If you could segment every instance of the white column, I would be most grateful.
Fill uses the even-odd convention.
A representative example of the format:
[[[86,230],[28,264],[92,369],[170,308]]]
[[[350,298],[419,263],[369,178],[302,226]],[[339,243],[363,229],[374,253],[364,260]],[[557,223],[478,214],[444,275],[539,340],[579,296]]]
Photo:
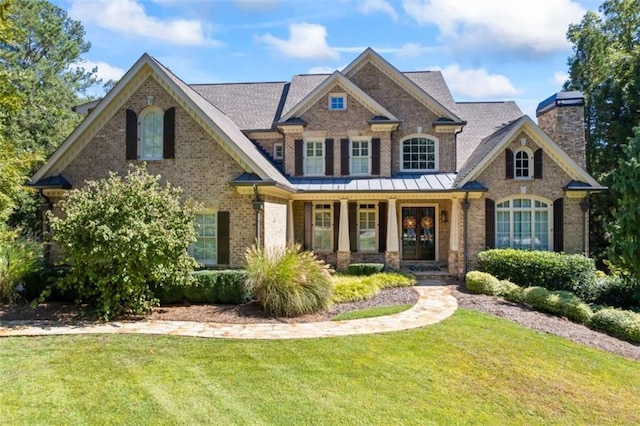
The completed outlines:
[[[452,199],[452,207],[450,217],[450,239],[449,250],[454,251],[458,251],[459,239],[459,210],[460,208],[458,199]]]
[[[396,199],[388,199],[387,226],[387,241],[386,248],[388,252],[398,252],[399,250],[398,222],[397,218]]]
[[[295,237],[294,236],[295,232],[294,231],[294,223],[293,204],[293,200],[289,200],[288,202],[287,217],[287,240],[288,244],[293,245]]]
[[[339,234],[338,239],[338,252],[350,252],[349,229],[348,206],[348,200],[342,199],[340,202]]]

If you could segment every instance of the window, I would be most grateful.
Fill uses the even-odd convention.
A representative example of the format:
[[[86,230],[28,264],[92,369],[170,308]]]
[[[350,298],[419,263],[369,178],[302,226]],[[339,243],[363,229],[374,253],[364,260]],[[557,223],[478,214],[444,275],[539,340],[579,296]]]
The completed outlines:
[[[217,254],[218,250],[217,243],[217,215],[210,213],[196,214],[196,242],[192,244],[191,253],[195,260],[205,265],[213,265],[217,264]]]
[[[324,175],[324,168],[325,164],[324,157],[324,141],[307,141],[305,144],[304,171],[304,175]]]
[[[157,107],[148,107],[140,114],[139,131],[139,159],[149,160],[158,159],[162,159],[163,155],[163,113],[161,109]]]
[[[377,251],[377,236],[376,232],[377,220],[377,210],[375,204],[360,204],[358,207],[358,251]]]
[[[351,142],[351,168],[352,174],[360,174],[365,175],[370,174],[370,142],[367,140],[355,140]]]
[[[340,110],[346,110],[346,95],[344,94],[339,94],[335,93],[337,94],[330,94],[329,97],[329,110],[335,111]]]
[[[333,247],[332,210],[331,204],[314,204],[313,221],[313,249],[319,251],[332,251]]]
[[[550,203],[528,198],[516,198],[496,204],[496,246],[500,248],[509,247],[519,249],[544,250],[550,250],[550,229],[549,225],[550,211]]]
[[[429,138],[422,136],[407,138],[401,142],[401,169],[404,171],[424,171],[437,169],[437,142]]]
[[[281,143],[275,143],[273,147],[273,156],[275,160],[282,160],[284,156],[284,151],[283,144]]]
[[[531,157],[528,151],[522,149],[515,151],[514,160],[514,175],[516,179],[527,179],[532,177],[533,175],[531,172],[532,166],[531,161]]]

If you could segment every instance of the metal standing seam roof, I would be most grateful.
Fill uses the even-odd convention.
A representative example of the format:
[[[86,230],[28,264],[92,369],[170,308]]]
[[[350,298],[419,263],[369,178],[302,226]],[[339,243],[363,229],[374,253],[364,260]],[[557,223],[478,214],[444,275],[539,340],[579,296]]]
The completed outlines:
[[[336,178],[327,177],[309,178],[290,178],[289,181],[299,192],[332,192],[336,191],[371,192],[415,192],[422,191],[429,192],[448,191],[453,189],[456,173],[433,173],[431,174],[408,174],[396,175],[391,177],[353,178],[346,177]]]

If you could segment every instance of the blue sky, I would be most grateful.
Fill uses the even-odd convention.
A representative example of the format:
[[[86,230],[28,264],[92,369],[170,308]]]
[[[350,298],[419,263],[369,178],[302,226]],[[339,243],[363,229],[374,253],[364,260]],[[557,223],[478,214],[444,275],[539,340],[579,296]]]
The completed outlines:
[[[104,79],[118,79],[145,51],[155,57],[188,83],[208,83],[262,81],[289,81],[294,74],[331,72],[347,65],[367,47],[372,47],[400,71],[441,70],[456,100],[515,100],[524,112],[533,117],[537,103],[559,90],[566,78],[571,47],[565,36],[569,23],[578,23],[587,10],[597,10],[602,0],[225,0],[53,0],[73,17],[83,23],[91,49],[85,56],[84,67],[98,66],[98,75]]]

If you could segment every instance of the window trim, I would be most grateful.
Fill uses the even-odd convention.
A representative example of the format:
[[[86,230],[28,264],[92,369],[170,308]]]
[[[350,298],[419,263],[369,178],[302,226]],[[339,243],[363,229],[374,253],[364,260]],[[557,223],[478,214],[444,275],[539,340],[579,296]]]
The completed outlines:
[[[349,167],[350,175],[355,176],[370,176],[372,168],[372,146],[371,137],[366,136],[364,137],[358,137],[350,138],[349,143]],[[368,171],[365,173],[355,173],[354,169],[353,158],[354,160],[353,151],[353,142],[367,142],[368,148],[367,163],[367,167]],[[365,157],[359,156],[358,158],[363,158]]]
[[[215,235],[211,236],[205,236],[202,238],[210,238],[215,239],[216,243],[215,247],[214,259],[206,259],[206,261],[202,261],[195,258],[195,242],[190,244],[188,250],[189,255],[195,259],[199,264],[206,266],[214,266],[218,265],[219,248],[218,244],[219,232],[218,228],[219,226],[218,215],[218,211],[208,210],[205,210],[196,212],[196,220],[195,224],[197,227],[197,216],[215,216]],[[196,240],[198,239],[197,230],[196,232]]]
[[[327,201],[325,202],[315,202],[312,204],[311,231],[311,244],[313,251],[321,253],[330,253],[334,251],[334,209],[333,202]],[[320,211],[328,211],[330,215],[329,223],[330,221],[329,233],[331,237],[329,239],[329,248],[317,248],[316,243],[316,208]],[[318,206],[328,206],[328,209],[318,209]]]
[[[330,93],[328,96],[328,107],[329,111],[345,111],[347,108],[347,97],[346,93],[338,92],[334,93]],[[338,98],[342,99],[342,108],[335,108],[334,109],[332,100],[334,99],[338,99]]]
[[[163,159],[164,151],[164,111],[159,107],[155,105],[151,105],[144,108],[138,115],[138,150],[137,159],[145,161],[154,161]],[[154,112],[159,114],[160,118],[160,135],[161,151],[160,156],[145,156],[144,142],[144,121],[146,116]]]
[[[538,196],[525,194],[517,194],[497,200],[495,204],[495,243],[496,248],[514,248],[514,212],[531,212],[530,222],[531,228],[531,233],[530,237],[532,242],[528,248],[524,248],[520,247],[520,249],[531,250],[553,251],[553,224],[554,226],[553,208],[554,202]],[[536,234],[536,221],[535,212],[547,212],[547,248],[543,250],[535,247],[534,243]],[[509,246],[500,245],[499,231],[498,222],[499,212],[509,212]],[[522,199],[531,200],[531,206],[527,208],[513,207],[513,201]],[[535,207],[536,200],[538,202],[545,203],[547,207]],[[499,205],[508,201],[510,207],[499,207]]]
[[[357,222],[356,226],[357,238],[357,252],[362,253],[377,253],[379,245],[379,203],[376,201],[359,201],[357,204]],[[365,250],[361,249],[361,239],[360,226],[361,222],[360,217],[360,211],[370,212],[374,212],[374,226],[375,238],[374,245],[373,249],[369,249]],[[373,206],[371,207],[363,208],[362,205],[367,206]]]
[[[532,180],[534,177],[534,162],[533,151],[527,147],[519,147],[513,151],[513,176],[515,180]],[[528,165],[527,170],[527,176],[518,176],[517,157],[518,153],[525,153],[527,156]]]
[[[284,144],[282,143],[274,143],[273,148],[273,158],[276,160],[282,160],[284,157]],[[281,150],[281,155],[277,155],[278,148],[282,149]]]
[[[399,166],[400,171],[405,172],[435,172],[439,170],[439,139],[432,135],[424,133],[414,133],[416,134],[407,135],[399,141]],[[434,144],[434,168],[432,169],[427,168],[423,169],[408,169],[404,168],[404,144],[406,141],[421,138],[428,140],[431,140]]]
[[[305,139],[303,146],[303,176],[324,176],[326,171],[326,166],[325,162],[326,154],[325,140],[318,138],[311,139]],[[322,170],[318,173],[308,173],[308,158],[307,154],[308,150],[308,143],[320,143],[322,148],[322,154],[321,158]],[[313,158],[320,158],[318,157],[310,157]]]

